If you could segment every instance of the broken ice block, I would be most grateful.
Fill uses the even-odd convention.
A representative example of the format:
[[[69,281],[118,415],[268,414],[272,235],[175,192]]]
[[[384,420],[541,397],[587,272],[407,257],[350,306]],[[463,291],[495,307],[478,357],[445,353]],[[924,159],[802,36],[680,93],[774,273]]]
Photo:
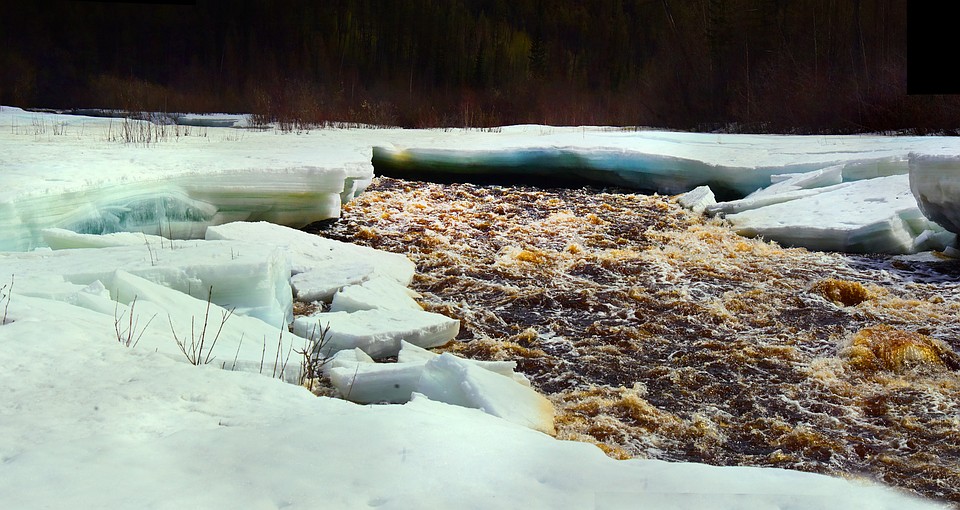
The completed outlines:
[[[329,324],[329,331],[320,352],[328,355],[344,349],[360,348],[373,358],[396,356],[399,352],[401,339],[423,347],[434,347],[442,345],[454,339],[459,332],[460,322],[439,314],[415,310],[390,310],[377,309],[359,311],[351,313],[343,312],[322,313],[297,318],[293,325],[294,333],[303,337],[317,339]]]
[[[531,388],[521,385],[510,379],[481,368],[455,356],[445,353],[425,364],[423,371],[415,390],[433,400],[468,407],[480,409],[489,414],[550,434],[554,434],[554,409],[551,402]]]

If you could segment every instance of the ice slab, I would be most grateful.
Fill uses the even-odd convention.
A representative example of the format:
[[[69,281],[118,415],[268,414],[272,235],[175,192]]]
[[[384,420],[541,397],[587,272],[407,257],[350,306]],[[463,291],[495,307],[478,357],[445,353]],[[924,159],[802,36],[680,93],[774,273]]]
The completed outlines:
[[[809,197],[823,193],[837,190],[851,185],[853,183],[842,183],[837,185],[811,189],[799,189],[787,190],[779,193],[753,194],[745,198],[712,204],[705,207],[703,211],[709,215],[722,214],[726,215],[733,214]]]
[[[960,157],[952,156],[911,154],[909,159],[910,177],[910,188],[925,216],[951,232],[960,233]]]
[[[771,185],[751,193],[745,198],[755,198],[764,196],[775,195],[797,190],[819,188],[840,184],[843,180],[844,165],[834,165],[829,167],[797,174],[779,174],[771,176]]]
[[[359,348],[341,350],[335,353],[326,360],[322,367],[324,377],[329,377],[329,371],[333,369],[342,367],[355,368],[358,363],[372,364],[376,361]]]
[[[494,361],[465,359],[464,360],[479,367],[510,378],[523,385],[530,386],[531,384],[528,378],[522,374],[515,372],[517,364],[515,361]],[[422,362],[430,361],[439,356],[439,354],[410,343],[405,341],[401,341],[401,348],[397,359],[397,363]]]
[[[427,364],[439,358],[440,354],[431,352],[403,341],[401,350],[397,363],[373,363],[360,349],[341,351],[332,357],[325,368],[325,374],[344,399],[359,403],[404,403],[410,400],[413,393],[417,388],[423,373],[427,368]],[[514,373],[516,362],[490,362],[457,358],[465,363],[475,366],[511,380],[526,388],[530,387],[529,380],[521,374]],[[474,388],[475,392],[483,392],[487,389],[481,386]],[[489,379],[474,380],[474,384],[481,384]],[[461,406],[460,400],[445,402]],[[502,386],[496,386],[493,391],[502,391]]]
[[[330,302],[341,288],[351,285],[359,284],[371,276],[377,270],[374,266],[361,260],[329,260],[312,269],[294,274],[291,278],[291,284],[297,301],[309,303],[316,301]]]
[[[691,210],[696,213],[702,213],[708,207],[716,204],[716,198],[709,186],[704,185],[696,188],[678,197],[678,203],[683,207]]]
[[[845,165],[835,165],[807,172],[792,174],[779,174],[771,177],[771,184],[752,193],[743,198],[720,203],[708,204],[704,209],[706,213],[711,215],[724,214],[732,214],[808,197],[849,186],[853,181],[878,177],[882,174],[898,175],[906,173],[898,167],[873,166],[862,163]]]
[[[217,226],[207,229],[206,239],[227,239],[242,240],[269,239],[274,245],[281,246],[290,254],[293,273],[306,273],[312,271],[323,271],[324,266],[336,262],[347,261],[366,264],[373,269],[366,279],[381,276],[390,278],[405,286],[411,283],[416,266],[405,256],[329,239],[290,228],[265,222],[237,222]],[[334,275],[340,271],[331,271]],[[351,281],[343,285],[356,282]]]
[[[426,362],[414,363],[386,363],[380,364],[358,363],[351,367],[338,366],[331,369],[328,376],[332,385],[345,400],[363,404],[372,403],[404,403],[408,402],[422,375]]]
[[[100,248],[116,246],[144,246],[148,245],[160,247],[167,243],[172,247],[174,242],[162,236],[146,234],[141,232],[121,232],[106,234],[84,234],[58,228],[41,229],[41,234],[45,245],[54,250],[65,249],[90,248]]]
[[[280,249],[269,245],[232,241],[177,241],[172,244],[154,245],[147,243],[130,246],[119,246],[94,249],[86,248],[66,250],[0,253],[0,265],[4,274],[13,274],[25,289],[35,286],[36,279],[52,274],[58,275],[64,282],[82,287],[99,280],[104,282],[110,279],[115,271],[120,269],[206,301],[209,288],[213,289],[212,302],[227,308],[235,308],[237,313],[256,317],[275,327],[292,322],[292,293],[289,282],[290,270],[289,257]]]
[[[374,309],[357,311],[352,313],[342,312],[322,313],[296,318],[293,323],[293,332],[297,335],[319,341],[321,333],[329,326],[329,331],[321,350],[321,354],[328,355],[344,349],[352,349],[358,347],[374,359],[395,356],[399,353],[401,339],[425,348],[440,346],[454,339],[459,332],[460,325],[459,321],[436,313],[414,310],[394,310]]]
[[[907,254],[918,251],[917,238],[926,231],[941,233],[943,229],[923,216],[909,190],[909,177],[904,174],[852,182],[846,186],[840,185],[814,195],[752,209],[725,216],[739,233],[746,236],[761,236],[789,246],[800,246],[816,250],[874,253]],[[929,247],[938,237],[927,234],[922,240],[924,247]]]
[[[445,353],[425,364],[415,391],[431,399],[460,406],[480,409],[487,413],[530,428],[554,435],[554,409],[550,401],[535,391],[510,379],[471,364],[448,353]]]
[[[377,277],[357,285],[344,286],[340,291],[333,295],[330,311],[334,312],[341,311],[350,312],[373,309],[412,310],[423,310],[422,306],[417,303],[414,298],[420,298],[419,294],[389,278]]]
[[[611,133],[583,132],[582,140],[575,140],[563,131],[553,130],[557,134],[545,135],[536,142],[521,138],[496,149],[476,146],[465,149],[450,149],[434,143],[417,146],[393,146],[381,145],[373,147],[373,164],[378,173],[395,176],[418,176],[443,180],[538,178],[545,182],[569,180],[577,182],[619,186],[668,194],[679,194],[706,184],[719,196],[729,199],[740,198],[758,189],[770,186],[773,176],[807,172],[839,164],[846,181],[907,172],[906,151],[891,140],[844,137],[766,137],[751,135],[720,135],[647,131]]]
[[[339,217],[343,179],[342,173],[304,168],[290,171],[285,175],[236,172],[195,176],[169,177],[170,181],[99,184],[78,191],[37,194],[0,203],[0,230],[6,234],[0,242],[0,250],[25,250],[44,245],[41,232],[47,228],[61,228],[82,233],[101,234],[128,231],[162,235],[180,239],[203,238],[206,227],[231,221],[271,221],[300,227],[318,220]],[[258,186],[264,182],[284,182],[283,186]]]
[[[375,146],[373,150],[373,164],[378,174],[458,180],[485,179],[536,178],[558,182],[566,180],[577,183],[620,186],[634,189],[671,194],[682,193],[704,184],[728,194],[742,196],[768,184],[772,175],[786,171],[799,172],[815,168],[807,164],[795,164],[784,167],[743,167],[708,163],[701,160],[661,154],[653,154],[627,149],[614,149],[603,147],[529,147],[495,150],[458,150],[427,148],[398,148]]]

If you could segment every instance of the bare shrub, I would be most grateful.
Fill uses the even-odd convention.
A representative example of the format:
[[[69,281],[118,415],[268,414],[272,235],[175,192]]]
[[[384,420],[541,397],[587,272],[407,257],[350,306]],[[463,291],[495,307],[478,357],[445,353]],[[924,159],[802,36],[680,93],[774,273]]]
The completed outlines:
[[[5,301],[2,319],[2,321],[0,321],[0,325],[7,324],[8,320],[8,312],[11,299],[14,282],[14,275],[11,275],[11,280],[9,285],[5,284],[0,288],[0,303]]]
[[[312,391],[315,383],[322,373],[323,367],[330,359],[322,354],[323,347],[326,347],[330,340],[330,324],[328,323],[320,332],[319,337],[317,334],[317,328],[319,324],[314,326],[314,330],[309,337],[307,344],[300,350],[295,351],[301,358],[301,370],[298,384]]]
[[[139,316],[134,320],[137,297],[135,295],[127,312],[119,312],[119,302],[115,307],[115,331],[118,342],[127,347],[134,347],[136,346],[146,330],[155,318],[157,314],[154,314],[138,333],[139,321]],[[123,320],[125,313],[128,313],[126,329],[122,327]]]
[[[189,343],[186,338],[182,339],[178,336],[172,321],[172,317],[168,314],[168,319],[174,339],[179,348],[190,364],[195,365],[207,364],[214,360],[213,351],[226,322],[232,315],[234,310],[223,311],[219,326],[211,341],[208,336],[208,328],[210,320],[210,308],[212,300],[212,285],[208,290],[208,296],[205,314],[202,326],[199,332],[196,331],[195,317],[191,318],[191,326]]]

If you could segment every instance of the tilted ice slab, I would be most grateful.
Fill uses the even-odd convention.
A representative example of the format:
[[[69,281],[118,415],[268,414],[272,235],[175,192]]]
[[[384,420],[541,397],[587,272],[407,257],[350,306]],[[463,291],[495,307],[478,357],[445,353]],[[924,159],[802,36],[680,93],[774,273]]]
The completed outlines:
[[[27,250],[44,244],[40,232],[46,228],[63,228],[81,233],[144,232],[178,238],[202,238],[207,226],[241,220],[274,222],[299,227],[318,220],[339,217],[340,205],[364,189],[372,177],[368,147],[355,143],[325,142],[318,136],[282,137],[271,133],[215,128],[188,136],[174,136],[172,129],[163,141],[122,143],[125,122],[133,130],[157,128],[137,121],[30,113],[16,108],[2,107],[0,115],[0,250]]]
[[[554,435],[554,409],[552,403],[529,386],[515,379],[512,369],[507,374],[501,373],[503,367],[486,366],[475,361],[459,358],[448,353],[414,361],[379,364],[360,360],[354,361],[340,360],[339,352],[326,372],[332,384],[345,399],[359,403],[406,403],[417,393],[428,396],[432,400],[460,406],[479,409],[487,413],[524,426]],[[353,357],[352,351],[340,351],[349,357]]]
[[[324,366],[324,374],[344,399],[359,403],[404,403],[409,401],[416,390],[427,364],[441,355],[402,341],[397,363],[376,363],[360,349],[342,350],[329,359]],[[530,381],[524,376],[515,372],[516,362],[510,361],[486,361],[463,359],[463,361],[507,378],[529,389]],[[514,390],[522,394],[524,390]]]
[[[530,386],[531,384],[528,378],[522,374],[515,372],[517,365],[516,361],[492,361],[464,359],[468,362],[486,370],[508,377],[525,386]],[[408,363],[422,361],[430,361],[439,356],[439,354],[412,344],[408,342],[402,341],[400,350],[397,360],[398,363]]]
[[[554,433],[554,409],[549,400],[530,388],[511,379],[484,369],[448,353],[444,353],[426,364],[414,391],[426,396],[432,400],[479,409],[487,413],[524,426],[550,434]]]
[[[12,275],[19,288],[29,293],[33,282],[58,280],[64,296],[96,281],[106,282],[120,269],[205,301],[212,287],[212,302],[226,308],[235,308],[237,313],[256,317],[275,327],[292,322],[292,294],[290,286],[290,258],[284,251],[271,245],[232,241],[165,241],[162,245],[145,242],[140,245],[74,249],[0,253],[0,281]],[[50,294],[52,287],[36,285],[38,291]],[[85,237],[73,235],[57,238],[78,240]]]
[[[809,249],[847,252],[903,254],[932,249],[943,249],[945,243],[952,241],[953,236],[943,234],[943,229],[926,218],[918,208],[916,199],[911,195],[908,175],[896,175],[841,184],[812,190],[790,190],[792,200],[776,201],[725,216],[739,233],[746,236],[761,236],[788,246],[801,246]],[[765,201],[775,194],[760,198]]]
[[[206,239],[251,241],[259,239],[269,239],[275,245],[283,247],[284,251],[290,254],[295,286],[300,300],[329,299],[339,288],[380,276],[389,278],[405,286],[412,281],[415,270],[414,263],[402,255],[329,239],[290,228],[265,222],[248,223],[238,222],[208,228]]]
[[[393,280],[385,277],[377,277],[356,285],[350,285],[342,288],[333,296],[330,311],[335,312],[339,311],[352,312],[361,310],[378,309],[411,310],[423,310],[422,306],[414,300],[422,296],[417,293]]]
[[[926,155],[911,154],[909,159],[910,177],[910,188],[917,201],[920,208],[926,216],[946,229],[956,233],[960,233],[960,157],[954,156]]]
[[[809,172],[772,176],[772,184],[740,199],[715,203],[709,187],[699,187],[677,198],[680,205],[695,211],[702,210],[710,215],[724,215],[742,235],[761,236],[788,246],[797,246],[811,249],[855,252],[904,254],[927,250],[943,250],[955,241],[956,236],[924,217],[910,193],[907,174],[899,171],[887,176],[882,174],[896,168],[889,166],[856,163],[827,167]]]
[[[401,340],[426,348],[443,345],[454,339],[459,332],[460,322],[439,314],[418,310],[407,309],[395,310],[373,309],[349,313],[344,312],[319,313],[309,316],[299,317],[294,320],[293,331],[297,335],[317,341],[323,339],[323,347],[319,350],[325,356],[346,349],[360,348],[374,359],[395,356],[399,353]],[[322,338],[322,333],[329,327],[327,336]]]

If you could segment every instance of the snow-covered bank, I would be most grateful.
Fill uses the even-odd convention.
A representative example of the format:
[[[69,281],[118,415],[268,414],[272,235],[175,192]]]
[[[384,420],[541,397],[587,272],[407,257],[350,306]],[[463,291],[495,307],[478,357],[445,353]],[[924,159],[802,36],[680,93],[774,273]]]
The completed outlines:
[[[296,226],[339,216],[340,204],[362,190],[373,176],[368,147],[355,142],[320,141],[342,133],[333,131],[285,139],[282,150],[276,150],[277,134],[225,128],[160,127],[139,121],[34,113],[4,106],[0,111],[0,233],[0,250],[25,250],[44,245],[41,230],[52,227],[97,234],[124,231],[143,232],[177,238],[203,238],[206,226],[242,220],[265,221]]]
[[[226,371],[210,366],[194,367],[148,350],[124,347],[113,338],[114,318],[55,301],[12,294],[6,324],[0,327],[0,358],[8,361],[0,380],[5,396],[0,405],[0,499],[7,508],[286,508],[576,508],[756,508],[760,507],[900,509],[934,507],[885,489],[808,473],[760,468],[725,468],[654,461],[613,461],[592,445],[561,441],[475,410],[438,403],[419,396],[404,406],[364,406],[312,395],[304,389],[257,374]],[[50,317],[56,317],[56,331],[51,330]]]

